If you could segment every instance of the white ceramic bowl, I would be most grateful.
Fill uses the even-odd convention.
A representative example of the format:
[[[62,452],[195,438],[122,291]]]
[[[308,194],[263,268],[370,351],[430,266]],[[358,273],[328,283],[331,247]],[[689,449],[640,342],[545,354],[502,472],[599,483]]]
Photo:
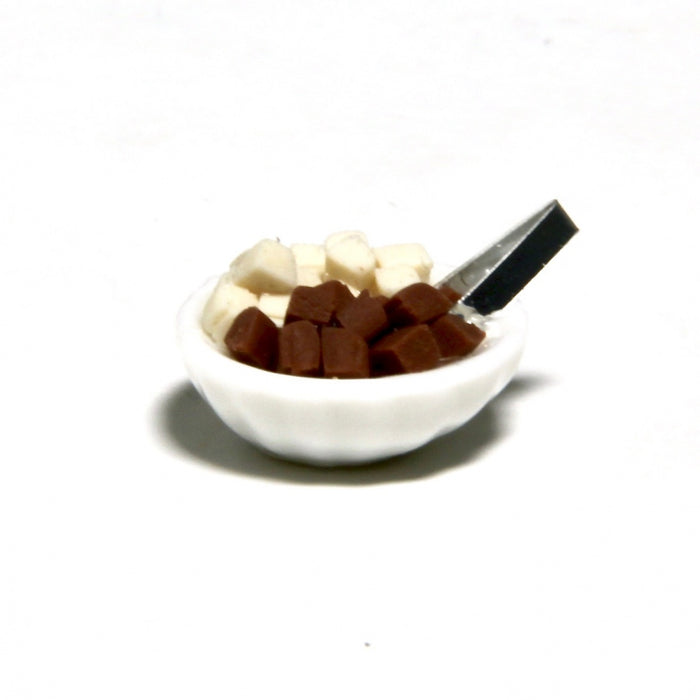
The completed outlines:
[[[325,467],[371,462],[410,451],[464,424],[505,387],[516,371],[525,344],[526,316],[517,303],[487,318],[486,338],[474,353],[462,359],[425,372],[371,379],[345,379],[305,378],[267,372],[235,361],[218,350],[201,328],[200,319],[204,305],[217,280],[212,279],[195,292],[183,305],[177,317],[177,338],[189,376],[199,392],[223,421],[240,436],[267,452],[292,460]]]

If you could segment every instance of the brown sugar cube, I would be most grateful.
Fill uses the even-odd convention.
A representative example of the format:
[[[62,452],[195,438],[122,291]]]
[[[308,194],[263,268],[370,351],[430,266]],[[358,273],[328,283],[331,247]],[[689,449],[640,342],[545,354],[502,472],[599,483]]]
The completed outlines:
[[[372,297],[366,289],[358,296],[347,303],[337,314],[337,319],[341,326],[358,334],[369,342],[389,327],[388,317],[384,309],[384,304],[382,300],[376,297]]]
[[[277,358],[278,331],[277,327],[271,319],[256,307],[248,307],[236,317],[225,337],[224,342],[234,359],[247,364],[267,370],[274,369]]]
[[[367,343],[361,336],[345,328],[325,326],[321,330],[321,341],[323,372],[325,377],[334,377],[343,379],[360,378],[369,378],[369,352]]]
[[[327,294],[331,301],[332,313],[331,321],[335,320],[339,311],[348,303],[355,298],[347,285],[338,280],[328,280],[317,287],[323,294]]]
[[[294,288],[291,295],[285,319],[285,324],[300,320],[307,320],[318,325],[328,325],[333,321],[337,312],[347,303],[354,298],[348,287],[344,284],[336,280],[330,280],[322,284],[312,287],[301,285]]]
[[[278,351],[278,363],[277,368],[279,372],[299,376],[316,376],[320,375],[321,358],[320,341],[317,329],[312,323],[306,320],[301,320],[285,325],[279,330]]]
[[[396,293],[389,301],[385,307],[391,323],[396,326],[405,326],[426,323],[447,312],[453,305],[452,301],[436,288],[426,283],[420,282],[408,286]]]
[[[440,359],[440,350],[433,334],[425,323],[399,329],[383,337],[370,347],[370,356],[372,373],[377,376],[424,371],[436,367]]]
[[[468,322],[457,314],[445,314],[431,323],[430,328],[436,340],[443,359],[464,356],[472,352],[482,341],[486,335],[484,331],[477,326]]]
[[[441,293],[442,293],[453,302],[453,304],[457,303],[461,299],[461,295],[456,291],[452,288],[447,285],[443,285],[438,288]]]
[[[333,313],[333,301],[330,295],[320,290],[320,286],[313,287],[304,285],[299,285],[294,288],[291,294],[284,321],[285,325],[300,320],[306,320],[315,324],[328,324],[331,320]]]

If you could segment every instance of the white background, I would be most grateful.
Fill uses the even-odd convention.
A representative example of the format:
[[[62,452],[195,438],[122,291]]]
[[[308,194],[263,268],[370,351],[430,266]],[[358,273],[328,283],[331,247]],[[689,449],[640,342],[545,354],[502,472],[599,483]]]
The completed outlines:
[[[698,351],[698,261],[700,159],[699,20],[697,3],[655,0],[286,2],[110,0],[64,2],[0,0],[0,263],[2,432],[0,478],[0,698],[17,699],[256,698],[674,698],[700,698]],[[422,240],[436,260],[458,263],[556,196],[582,230],[521,296],[530,316],[530,339],[520,372],[507,390],[465,427],[409,456],[355,470],[319,471],[265,458],[225,429],[189,387],[174,341],[174,316],[188,293],[263,235],[312,243],[341,228],[363,228],[374,244]]]

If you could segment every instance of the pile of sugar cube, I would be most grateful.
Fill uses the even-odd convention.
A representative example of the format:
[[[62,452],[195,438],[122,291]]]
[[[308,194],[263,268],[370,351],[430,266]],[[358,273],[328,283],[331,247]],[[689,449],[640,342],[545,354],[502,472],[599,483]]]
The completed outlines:
[[[223,346],[223,339],[237,316],[245,309],[255,305],[277,325],[282,327],[292,291],[299,285],[313,287],[329,280],[339,280],[348,286],[355,295],[366,289],[373,295],[392,296],[400,290],[414,283],[429,281],[433,262],[423,246],[414,242],[371,247],[366,235],[360,231],[340,231],[327,237],[323,244],[300,243],[287,246],[277,240],[263,239],[234,259],[229,268],[219,279],[203,310],[201,326],[218,346]]]

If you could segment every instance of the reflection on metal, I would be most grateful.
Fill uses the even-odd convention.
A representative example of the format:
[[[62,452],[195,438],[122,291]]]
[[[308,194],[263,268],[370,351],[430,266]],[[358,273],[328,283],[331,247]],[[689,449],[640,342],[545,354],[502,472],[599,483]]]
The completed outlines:
[[[557,200],[553,200],[542,209],[519,225],[490,247],[458,268],[440,282],[437,286],[448,286],[460,295],[461,303],[472,308],[485,315],[502,308],[510,302],[545,265],[553,258],[578,230],[576,226]]]

